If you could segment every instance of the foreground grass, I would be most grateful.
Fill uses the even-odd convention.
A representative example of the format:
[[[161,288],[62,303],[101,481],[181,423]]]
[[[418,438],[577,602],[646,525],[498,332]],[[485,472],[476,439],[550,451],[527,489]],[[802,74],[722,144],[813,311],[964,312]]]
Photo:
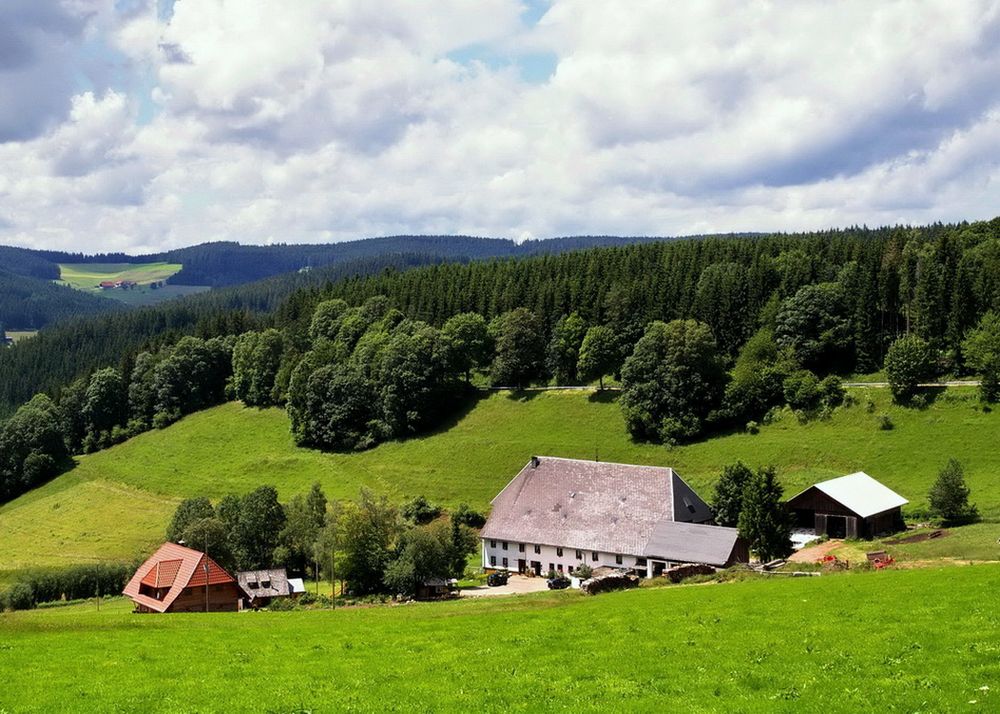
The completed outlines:
[[[977,566],[638,590],[589,598],[574,592],[437,604],[310,612],[135,616],[122,601],[96,612],[94,604],[0,616],[0,708],[10,711],[182,711],[505,710],[852,711],[953,711],[975,703],[987,710],[1000,706],[1000,614],[995,607],[994,589],[1000,566]]]
[[[160,537],[177,500],[200,495],[216,499],[228,493],[242,493],[262,484],[274,484],[284,500],[318,480],[332,498],[353,498],[364,485],[399,500],[421,494],[451,507],[464,501],[481,510],[533,454],[674,466],[706,499],[722,466],[740,459],[752,465],[776,464],[788,495],[822,479],[862,469],[910,499],[909,513],[926,509],[926,495],[940,467],[952,455],[963,461],[974,498],[986,519],[1000,521],[1000,453],[982,436],[1000,429],[1000,414],[980,410],[974,389],[951,389],[922,411],[891,406],[887,390],[858,391],[861,404],[837,410],[830,420],[799,424],[791,415],[763,427],[758,435],[732,434],[675,449],[630,441],[614,396],[575,391],[534,392],[522,397],[500,392],[484,397],[436,433],[351,454],[327,454],[294,446],[283,410],[254,410],[232,403],[191,416],[165,430],[151,432],[109,450],[80,458],[76,469],[42,488],[0,508],[0,529],[8,547],[0,549],[0,572],[27,562],[41,565],[65,562],[67,548],[78,558],[101,559],[133,555]],[[890,431],[879,430],[875,416],[888,413],[896,427]],[[876,406],[873,414],[862,405],[869,397]]]

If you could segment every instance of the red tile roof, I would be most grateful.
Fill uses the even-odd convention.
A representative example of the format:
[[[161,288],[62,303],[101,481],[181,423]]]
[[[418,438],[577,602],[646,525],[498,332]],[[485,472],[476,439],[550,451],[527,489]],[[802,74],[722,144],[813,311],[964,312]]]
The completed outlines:
[[[154,554],[141,565],[125,587],[123,593],[137,603],[159,612],[165,612],[184,589],[190,587],[205,586],[206,580],[205,565],[208,565],[208,583],[213,585],[237,582],[234,578],[204,553],[172,543],[164,543]],[[143,585],[157,589],[170,588],[161,600],[142,593],[139,588]]]
[[[153,566],[141,580],[141,584],[149,586],[157,589],[171,586],[172,585],[183,562],[181,559],[159,561]]]

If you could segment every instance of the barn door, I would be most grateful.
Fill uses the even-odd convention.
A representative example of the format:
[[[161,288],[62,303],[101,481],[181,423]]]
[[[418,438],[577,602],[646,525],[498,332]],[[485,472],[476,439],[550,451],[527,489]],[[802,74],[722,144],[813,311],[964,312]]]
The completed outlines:
[[[850,516],[846,518],[846,535],[848,538],[852,538],[856,539],[858,536],[858,518]]]
[[[815,531],[817,535],[825,535],[827,532],[827,515],[817,513],[815,516]]]

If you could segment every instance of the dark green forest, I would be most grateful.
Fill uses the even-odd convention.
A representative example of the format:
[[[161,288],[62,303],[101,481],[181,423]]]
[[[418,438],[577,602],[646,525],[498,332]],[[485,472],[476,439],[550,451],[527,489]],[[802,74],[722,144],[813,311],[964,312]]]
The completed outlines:
[[[120,310],[120,304],[103,297],[90,294],[44,280],[14,274],[6,271],[0,262],[0,325],[10,329],[32,329],[54,322],[64,321],[76,317]]]
[[[62,353],[40,338],[30,341],[50,348],[31,353],[37,395],[0,428],[0,487],[5,500],[54,475],[70,454],[103,448],[148,429],[163,427],[188,413],[233,398],[255,406],[285,405],[297,443],[330,450],[362,449],[431,429],[461,405],[478,385],[519,388],[535,384],[580,384],[618,377],[626,426],[634,438],[673,445],[719,430],[751,429],[774,408],[792,408],[801,419],[822,418],[845,399],[840,377],[884,368],[897,402],[919,401],[919,383],[939,375],[981,374],[985,401],[997,399],[1000,373],[1000,219],[970,224],[843,230],[794,235],[721,237],[608,247],[552,255],[461,264],[446,263],[290,287],[281,281],[214,293],[196,309],[175,313],[176,324],[162,323],[163,308],[101,318],[61,328]],[[14,347],[0,363],[0,374],[19,382],[26,352]],[[87,355],[90,365],[74,372],[76,350]],[[98,354],[101,334],[113,340],[114,350]]]

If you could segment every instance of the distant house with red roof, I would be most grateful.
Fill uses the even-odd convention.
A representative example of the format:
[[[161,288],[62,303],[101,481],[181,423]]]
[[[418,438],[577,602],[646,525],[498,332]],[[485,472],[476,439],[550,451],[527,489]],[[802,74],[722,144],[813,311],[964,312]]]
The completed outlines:
[[[116,281],[101,281],[98,286],[103,289],[113,289],[117,287]]]
[[[173,543],[165,543],[140,566],[123,590],[123,594],[132,599],[138,612],[214,612],[239,610],[241,602],[246,595],[235,578],[204,553]]]

